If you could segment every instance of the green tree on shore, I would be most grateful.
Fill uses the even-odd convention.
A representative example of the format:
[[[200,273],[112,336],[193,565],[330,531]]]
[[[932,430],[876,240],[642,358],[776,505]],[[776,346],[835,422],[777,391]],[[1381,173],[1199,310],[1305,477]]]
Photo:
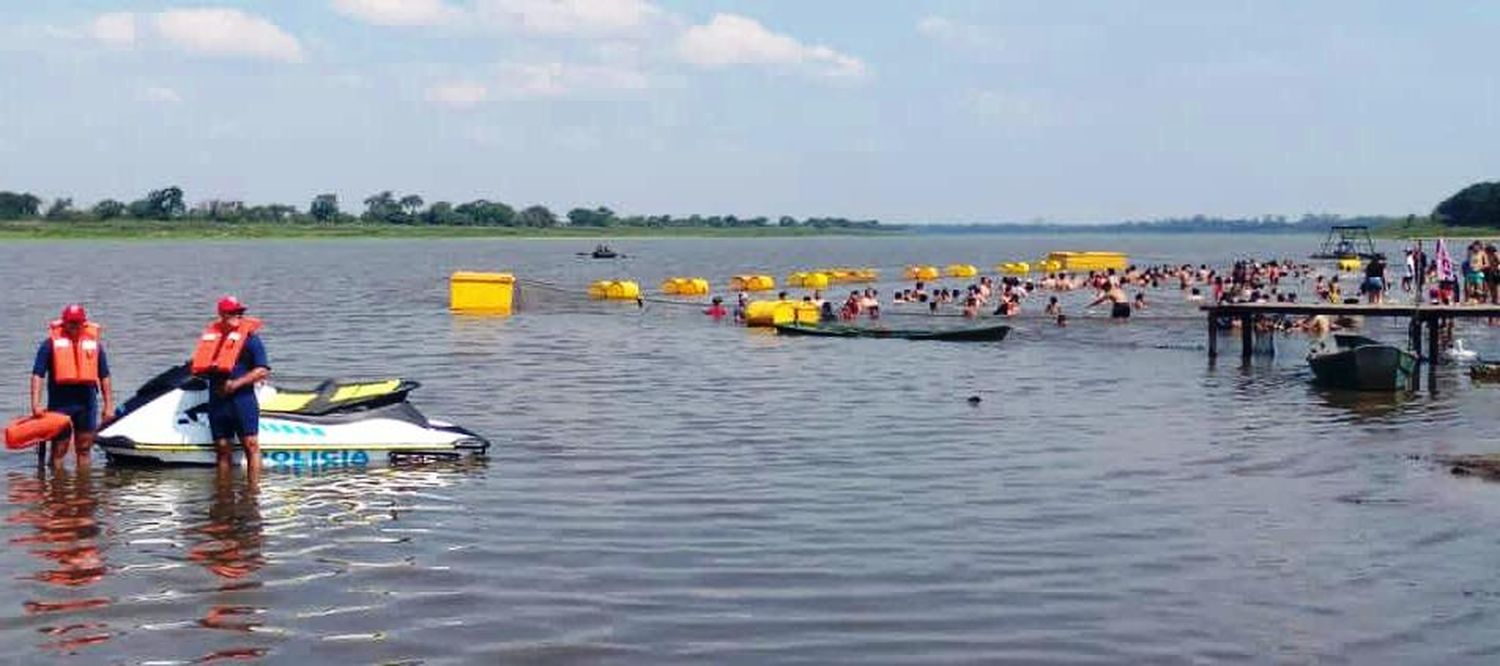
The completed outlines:
[[[44,219],[51,221],[61,221],[73,219],[76,213],[73,209],[73,200],[70,198],[60,197],[51,204],[44,215]]]
[[[7,219],[11,220],[33,218],[37,216],[42,200],[38,197],[30,193],[20,193],[5,191],[0,191],[0,219]]]
[[[1442,202],[1435,208],[1433,216],[1443,224],[1449,226],[1474,227],[1493,227],[1500,226],[1500,182],[1479,182],[1466,187]]]
[[[125,204],[117,200],[111,199],[104,199],[95,204],[91,209],[92,215],[99,220],[105,221],[121,217],[127,212],[127,208]]]
[[[605,227],[614,226],[617,220],[614,211],[602,206],[594,209],[576,208],[568,212],[566,217],[572,226],[587,227]]]
[[[336,194],[327,193],[318,195],[313,199],[309,207],[309,216],[320,222],[336,222],[341,215]]]
[[[557,225],[557,218],[547,207],[538,204],[528,207],[522,211],[519,216],[520,225],[525,227],[548,228],[553,227]]]

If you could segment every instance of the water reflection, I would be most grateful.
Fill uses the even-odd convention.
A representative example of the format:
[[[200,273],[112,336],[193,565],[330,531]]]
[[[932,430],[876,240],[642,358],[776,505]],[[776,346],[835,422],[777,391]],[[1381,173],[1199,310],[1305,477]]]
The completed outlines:
[[[188,559],[214,575],[220,584],[207,596],[212,603],[196,625],[216,631],[250,633],[263,625],[254,618],[266,612],[264,608],[247,603],[245,597],[258,591],[262,584],[255,575],[266,565],[263,555],[264,536],[260,502],[259,479],[244,478],[233,470],[222,470],[215,474],[206,522],[193,525],[187,529],[187,540],[193,543],[188,552]],[[257,657],[265,653],[264,648],[253,646],[233,646],[207,655],[199,661]]]
[[[10,543],[35,556],[41,568],[33,574],[24,577],[47,585],[48,597],[26,599],[21,603],[27,615],[56,614],[60,617],[112,604],[111,598],[90,593],[105,577],[108,570],[105,553],[106,544],[98,518],[100,502],[94,485],[94,471],[85,469],[33,475],[15,471],[8,475],[8,502],[12,509],[6,521],[14,525],[29,525],[33,532],[10,539]],[[38,630],[47,638],[38,647],[70,653],[83,646],[105,642],[114,635],[106,622],[70,622],[44,626]]]

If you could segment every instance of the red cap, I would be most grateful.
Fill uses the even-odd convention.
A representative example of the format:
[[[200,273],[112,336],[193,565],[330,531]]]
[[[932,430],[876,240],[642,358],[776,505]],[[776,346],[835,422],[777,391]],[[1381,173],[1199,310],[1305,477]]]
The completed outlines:
[[[243,313],[247,307],[237,298],[231,295],[226,295],[219,300],[217,304],[217,310],[220,315],[235,314]]]
[[[88,322],[88,318],[85,308],[78,304],[70,304],[63,308],[60,318],[65,323],[77,323],[81,324]]]

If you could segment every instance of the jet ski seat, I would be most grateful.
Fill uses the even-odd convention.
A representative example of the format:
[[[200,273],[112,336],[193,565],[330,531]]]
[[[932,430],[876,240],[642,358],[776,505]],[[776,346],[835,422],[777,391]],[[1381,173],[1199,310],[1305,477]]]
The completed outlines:
[[[421,385],[417,382],[397,378],[393,379],[359,380],[326,380],[314,385],[295,385],[273,384],[272,390],[261,394],[260,410],[264,413],[273,413],[317,416],[340,412],[369,410],[405,401],[408,393]]]

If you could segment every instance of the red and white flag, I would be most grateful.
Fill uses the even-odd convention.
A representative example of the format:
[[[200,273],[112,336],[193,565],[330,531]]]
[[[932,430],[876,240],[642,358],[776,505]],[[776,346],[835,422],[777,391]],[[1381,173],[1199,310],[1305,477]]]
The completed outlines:
[[[1456,281],[1457,277],[1453,262],[1444,240],[1440,238],[1436,241],[1435,254],[1437,277],[1438,281]]]

